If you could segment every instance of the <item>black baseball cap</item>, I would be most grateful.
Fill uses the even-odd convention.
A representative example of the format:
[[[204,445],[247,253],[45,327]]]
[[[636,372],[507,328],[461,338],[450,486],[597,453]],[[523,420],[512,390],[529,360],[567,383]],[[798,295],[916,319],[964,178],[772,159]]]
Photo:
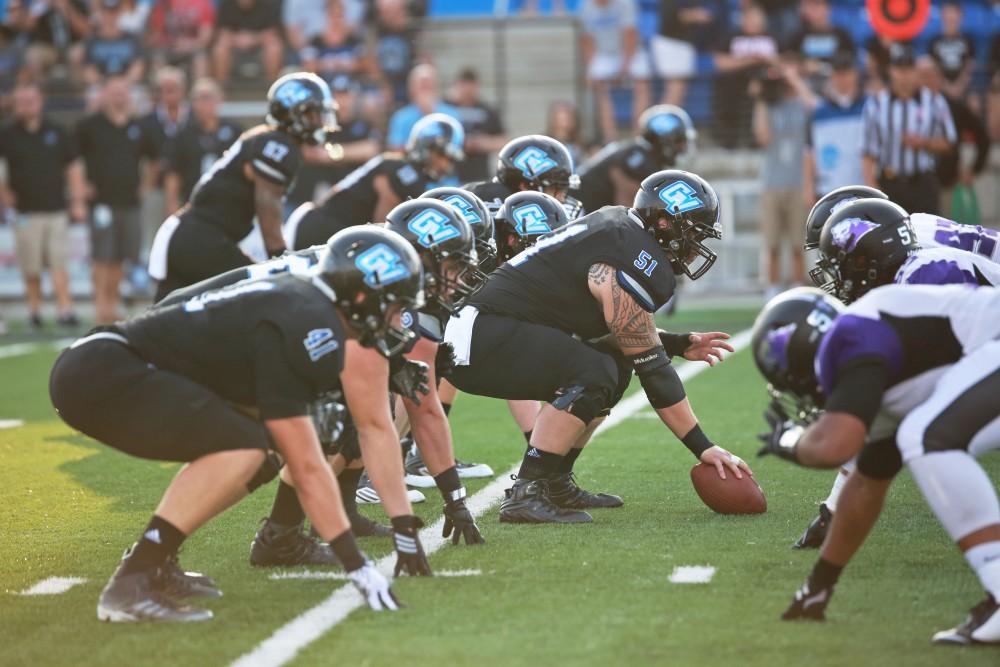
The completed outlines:
[[[908,43],[896,42],[891,45],[889,49],[889,61],[891,66],[908,67],[913,67],[916,63],[916,57],[912,46]]]

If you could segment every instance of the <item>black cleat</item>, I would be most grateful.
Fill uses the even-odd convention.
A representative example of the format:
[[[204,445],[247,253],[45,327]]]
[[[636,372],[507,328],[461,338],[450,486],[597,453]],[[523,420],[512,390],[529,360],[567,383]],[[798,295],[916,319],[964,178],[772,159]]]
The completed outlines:
[[[819,514],[810,524],[802,535],[792,546],[793,549],[808,549],[819,548],[822,544],[827,534],[833,515],[824,502],[820,505]]]
[[[552,503],[558,507],[566,509],[611,508],[621,507],[623,503],[622,498],[616,495],[601,493],[592,493],[582,489],[576,483],[574,474],[570,472],[556,475],[549,480],[549,495]]]
[[[987,598],[970,610],[970,614],[964,622],[954,628],[936,633],[933,637],[933,643],[959,645],[988,644],[996,645],[1000,644],[1000,606],[991,594],[987,594]]]
[[[121,574],[121,564],[101,593],[97,607],[98,620],[112,622],[137,622],[142,621],[165,622],[190,622],[210,620],[213,616],[211,611],[192,607],[179,602],[165,592],[162,584],[170,577],[164,574],[163,568],[155,568],[136,571],[128,574]]]
[[[301,526],[282,526],[266,518],[251,544],[250,565],[257,567],[292,566],[301,565],[338,566],[341,564],[329,545],[304,533]]]
[[[533,480],[514,478],[513,488],[505,490],[505,499],[501,502],[499,521],[505,523],[592,523],[592,516],[585,512],[566,509],[555,506],[549,496],[549,489],[547,480]]]
[[[162,576],[159,583],[164,592],[172,597],[180,599],[191,597],[215,598],[222,597],[222,593],[213,579],[198,572],[186,571],[181,567],[176,554],[167,560],[162,568]]]

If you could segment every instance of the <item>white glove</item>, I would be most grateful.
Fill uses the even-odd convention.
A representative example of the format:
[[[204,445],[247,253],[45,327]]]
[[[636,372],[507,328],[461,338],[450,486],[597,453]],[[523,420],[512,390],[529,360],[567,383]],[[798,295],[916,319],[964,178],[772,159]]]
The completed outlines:
[[[369,607],[375,611],[390,610],[398,610],[403,606],[398,600],[392,591],[388,580],[377,570],[371,561],[366,561],[365,565],[358,569],[347,573],[351,581],[364,598]]]

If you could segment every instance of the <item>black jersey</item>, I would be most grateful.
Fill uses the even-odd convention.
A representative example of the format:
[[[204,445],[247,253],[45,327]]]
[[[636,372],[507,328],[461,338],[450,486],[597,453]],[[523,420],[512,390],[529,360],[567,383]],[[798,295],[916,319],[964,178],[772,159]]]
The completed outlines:
[[[196,216],[199,220],[220,226],[228,238],[238,242],[251,231],[255,214],[254,183],[246,178],[244,169],[248,164],[256,174],[271,182],[288,188],[303,160],[301,149],[289,134],[261,125],[244,132],[213,166],[201,176],[192,193],[188,207],[181,214],[182,221],[188,215]]]
[[[638,183],[651,174],[665,167],[657,158],[653,150],[646,141],[641,138],[611,143],[587,160],[579,169],[580,189],[575,193],[587,211],[595,211],[604,206],[620,205],[615,199],[615,187],[610,175],[611,168],[618,168],[627,176]]]
[[[209,171],[226,150],[236,141],[243,130],[240,126],[225,120],[220,120],[218,127],[212,132],[206,131],[193,117],[171,137],[164,146],[163,155],[167,170],[174,172],[179,176],[181,184],[181,201],[187,201],[203,174]]]
[[[491,215],[495,216],[506,198],[515,192],[495,179],[465,184],[462,189],[470,191],[483,201]],[[584,215],[586,210],[581,201],[573,197],[567,196],[563,206],[570,221],[576,220]]]
[[[674,293],[675,278],[668,258],[654,237],[644,228],[634,212],[625,207],[606,207],[541,238],[535,245],[516,256],[491,274],[485,286],[467,301],[482,311],[554,327],[588,340],[600,337],[609,333],[601,308],[589,290],[588,271],[595,263],[604,263],[616,268],[616,278],[644,309],[652,312],[663,306]]]
[[[403,159],[399,154],[385,153],[372,158],[349,174],[331,188],[329,192],[321,198],[317,206],[325,217],[339,222],[337,228],[371,222],[381,222],[372,220],[379,197],[374,184],[377,176],[386,176],[393,193],[402,201],[419,197],[428,188],[428,179],[415,166]]]
[[[226,400],[239,404],[260,407],[264,419],[307,414],[307,404],[321,393],[340,388],[339,375],[343,367],[345,331],[333,304],[325,294],[308,280],[294,275],[280,276],[240,282],[230,287],[207,292],[167,307],[158,307],[117,326],[140,356],[160,369],[172,371],[210,389]]]

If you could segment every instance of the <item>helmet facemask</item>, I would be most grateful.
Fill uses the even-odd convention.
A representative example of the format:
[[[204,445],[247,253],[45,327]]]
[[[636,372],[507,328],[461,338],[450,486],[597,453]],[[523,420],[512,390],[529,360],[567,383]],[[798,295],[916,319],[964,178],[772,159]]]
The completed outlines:
[[[373,347],[387,358],[397,355],[418,339],[417,334],[408,329],[397,326],[392,322],[406,310],[419,310],[424,304],[422,293],[415,299],[397,299],[395,295],[381,294],[375,296],[369,294],[359,303],[341,302],[341,308],[348,316],[347,321],[359,334],[359,341],[363,347]]]
[[[721,239],[722,233],[719,222],[709,225],[693,220],[681,213],[671,213],[662,208],[654,207],[637,211],[670,259],[674,273],[683,273],[693,280],[700,279],[714,264],[719,257],[711,248],[704,244],[705,239]]]
[[[451,252],[432,246],[425,255],[425,282],[430,300],[438,305],[449,315],[456,315],[463,306],[466,300],[481,289],[486,281],[487,275],[480,270],[475,249],[471,253],[459,252]]]

